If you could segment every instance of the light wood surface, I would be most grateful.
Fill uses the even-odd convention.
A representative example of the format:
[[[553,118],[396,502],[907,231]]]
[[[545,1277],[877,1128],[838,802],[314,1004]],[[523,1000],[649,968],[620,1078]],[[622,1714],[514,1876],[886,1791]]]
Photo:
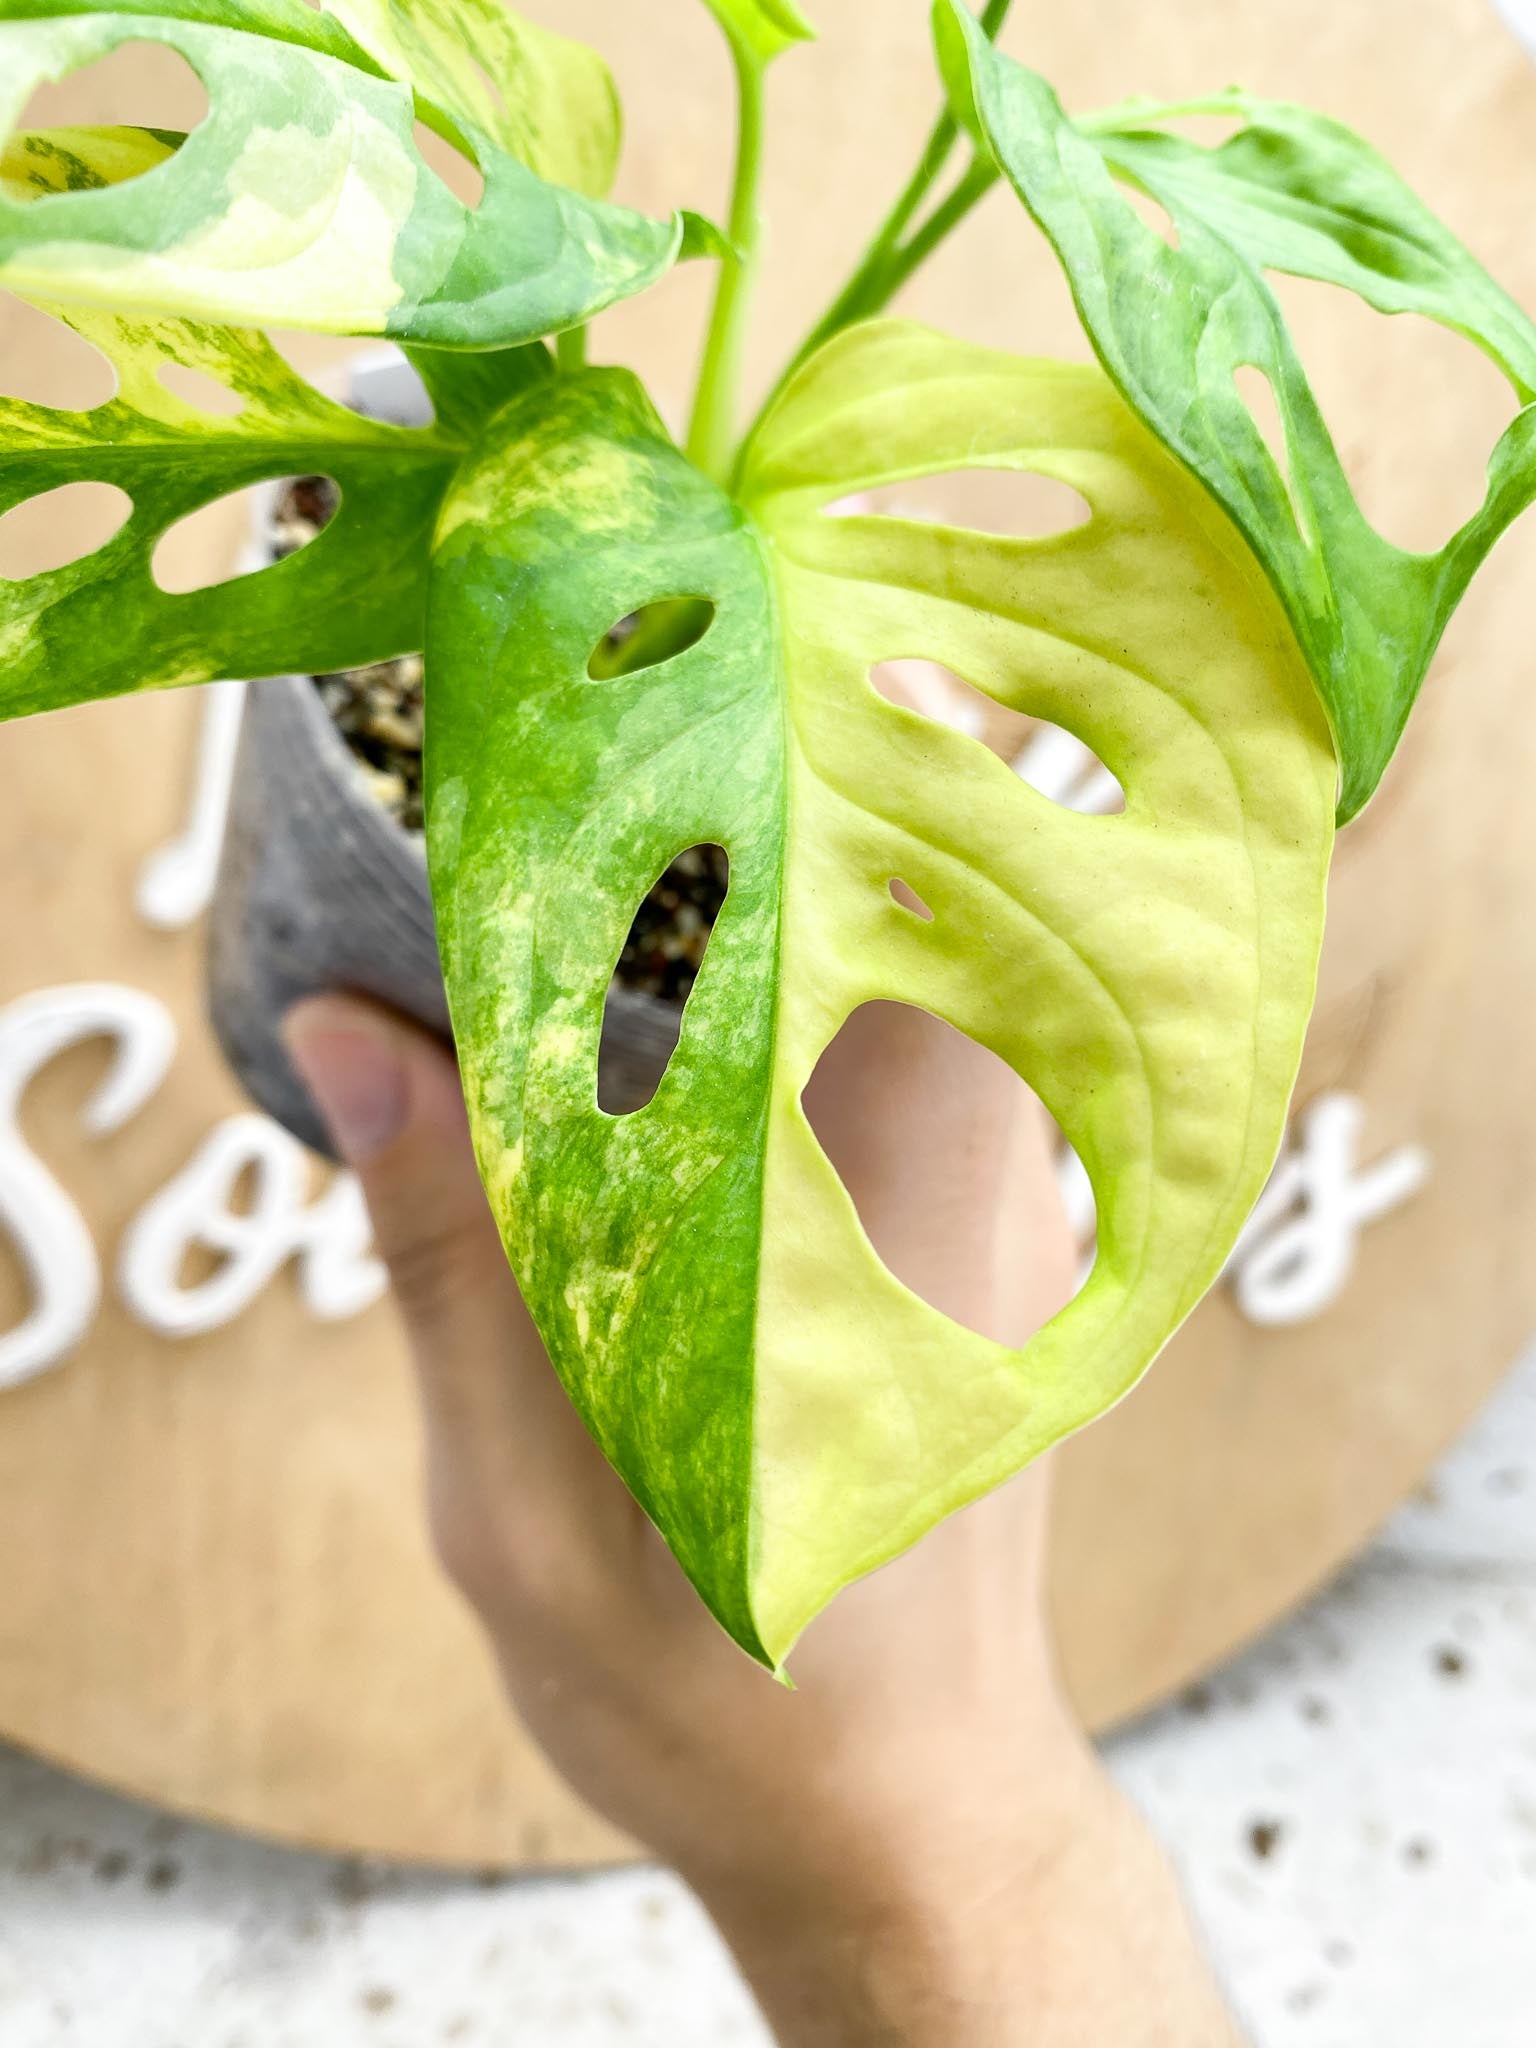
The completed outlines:
[[[1286,1333],[1253,1330],[1220,1293],[1205,1304],[1140,1391],[1062,1455],[1055,1592],[1068,1674],[1097,1724],[1126,1716],[1204,1669],[1321,1584],[1418,1478],[1491,1390],[1536,1319],[1536,1042],[1526,1022],[1536,990],[1531,613],[1536,531],[1504,542],[1448,638],[1422,715],[1381,799],[1341,845],[1323,987],[1300,1096],[1346,1086],[1368,1104],[1366,1155],[1410,1139],[1432,1150],[1434,1177],[1413,1204],[1367,1231],[1349,1292],[1319,1323]],[[217,1335],[171,1345],[130,1322],[110,1292],[93,1335],[70,1364],[0,1398],[0,1480],[8,1567],[0,1575],[0,1733],[146,1798],[287,1838],[424,1860],[572,1864],[623,1852],[553,1781],[505,1719],[480,1640],[427,1558],[416,1494],[417,1443],[399,1334],[387,1307],[340,1329],[311,1323],[284,1276],[242,1320]],[[8,895],[0,999],[70,980],[120,980],[164,996],[183,1023],[183,1051],[161,1095],[116,1138],[87,1140],[76,1119],[101,1057],[85,1048],[52,1066],[27,1097],[25,1130],[88,1214],[106,1267],[127,1219],[238,1101],[201,1023],[201,938],[152,934],[132,914],[134,867],[178,822],[188,783],[195,703],[166,697],[52,717],[0,734]],[[1182,0],[1177,17],[1107,0],[1091,12],[1024,9],[1010,40],[1055,77],[1070,105],[1242,81],[1345,113],[1398,161],[1527,304],[1536,304],[1536,79],[1480,0],[1422,0],[1384,16],[1374,0]],[[755,376],[810,320],[910,159],[933,106],[919,0],[815,0],[825,46],[781,65],[768,197],[777,225]],[[1459,519],[1507,404],[1466,347],[1301,291],[1292,296],[1309,361],[1368,507],[1396,537],[1431,538]],[[687,0],[637,10],[612,0],[548,0],[526,9],[611,51],[630,107],[629,197],[718,207],[728,77],[703,9]],[[1001,194],[912,296],[911,310],[961,331],[1037,352],[1084,353],[1062,287]],[[638,356],[675,418],[708,281],[701,265],[601,322],[596,349]],[[66,365],[34,317],[0,304],[0,385],[63,398]],[[122,118],[125,103],[84,81],[58,89],[50,118]],[[0,1328],[18,1315],[23,1290],[0,1248]]]

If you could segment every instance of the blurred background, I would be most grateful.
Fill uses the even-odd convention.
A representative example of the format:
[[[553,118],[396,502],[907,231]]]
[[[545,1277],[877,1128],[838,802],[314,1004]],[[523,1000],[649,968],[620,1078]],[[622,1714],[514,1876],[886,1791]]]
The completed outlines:
[[[242,1107],[202,1021],[203,907],[233,700],[187,694],[57,716],[0,732],[11,886],[0,990],[0,1336],[0,2040],[9,2048],[415,2048],[437,2042],[710,2048],[765,2039],[726,1958],[689,1897],[568,1800],[505,1722],[483,1649],[425,1555],[399,1334],[359,1251],[344,1300],[320,1301],[304,1258],[280,1258],[222,1297],[200,1203],[240,1208],[240,1168],[218,1183],[207,1148]],[[1530,608],[1536,540],[1527,526],[1506,540],[1453,629],[1390,787],[1340,850],[1323,987],[1274,1216],[1315,1278],[1319,1204],[1353,1190],[1346,1259],[1326,1287],[1274,1292],[1252,1260],[1211,1297],[1141,1391],[1064,1454],[1054,1592],[1069,1680],[1122,1778],[1169,1844],[1256,2048],[1527,2048],[1536,2016],[1536,1235],[1536,945]],[[1108,0],[1088,20],[1022,7],[1004,39],[1079,106],[1242,83],[1341,115],[1376,141],[1528,306],[1536,308],[1536,0],[1186,0],[1156,13]],[[768,201],[776,227],[751,372],[760,387],[836,286],[912,160],[936,104],[922,0],[806,0],[825,40],[778,67]],[[1456,338],[1288,283],[1281,292],[1363,506],[1394,540],[1436,543],[1480,498],[1483,460],[1510,406],[1500,381]],[[622,197],[719,211],[730,149],[727,63],[697,0],[525,0],[524,11],[607,52],[628,108]],[[1023,350],[1086,356],[1065,291],[1008,196],[995,194],[907,299],[922,318]],[[639,362],[674,424],[689,388],[710,279],[695,265],[597,324],[593,353]],[[189,81],[129,50],[41,95],[27,121],[196,122]],[[51,404],[86,404],[101,361],[32,311],[0,297],[0,389]],[[22,1346],[44,1284],[15,1220],[38,1161],[67,1195],[90,1247],[54,1269],[58,1328]],[[119,1129],[93,1134],[81,1113],[108,1068],[101,1037],[149,1045],[164,1015],[175,1057]],[[182,586],[226,574],[251,542],[251,507],[225,502],[175,538]],[[15,1024],[27,1005],[58,992],[55,1057],[18,1067]],[[182,1250],[126,1283],[119,1261],[148,1212]],[[344,381],[355,344],[283,339],[307,374]],[[0,536],[0,574],[28,574],[65,535]],[[1351,1104],[1342,1156],[1319,1139],[1315,1110]]]

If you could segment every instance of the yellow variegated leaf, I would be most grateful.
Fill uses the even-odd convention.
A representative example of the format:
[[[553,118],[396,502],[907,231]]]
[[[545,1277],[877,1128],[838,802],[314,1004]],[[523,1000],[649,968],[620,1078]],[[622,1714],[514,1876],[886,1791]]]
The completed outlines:
[[[513,1264],[573,1400],[714,1611],[744,1647],[773,1666],[836,1590],[1102,1412],[1129,1389],[1217,1274],[1274,1161],[1313,995],[1333,826],[1335,760],[1325,718],[1282,608],[1236,529],[1092,368],[1026,361],[888,322],[846,332],[801,372],[749,448],[734,502],[677,454],[632,379],[612,371],[550,381],[507,407],[457,479],[438,529],[428,621],[432,735],[429,835],[438,921],[478,1156]],[[881,998],[924,1007],[999,1054],[1038,1092],[1084,1161],[1098,1197],[1098,1259],[1079,1296],[1020,1351],[963,1329],[906,1289],[878,1259],[800,1101],[819,1058],[854,1009]],[[604,993],[638,901],[679,851],[709,840],[727,849],[731,883],[665,1079],[647,1108],[614,1118],[595,1099]],[[870,678],[876,665],[910,656],[939,662],[1001,703],[1065,727],[1094,749],[1125,788],[1124,816],[1076,816],[1031,790],[979,742],[884,700]],[[1042,539],[1009,538],[872,514],[829,517],[851,495],[923,475],[973,468],[1037,472],[1074,488],[1092,510],[1086,525]],[[595,680],[588,660],[616,619],[680,597],[714,606],[704,637],[660,664]],[[917,891],[931,923],[893,900],[893,877]]]
[[[487,136],[550,182],[598,197],[609,190],[617,164],[621,127],[618,99],[607,65],[593,49],[526,22],[497,0],[326,0],[327,9],[390,75],[405,80],[467,130]]]
[[[797,42],[814,39],[815,32],[793,0],[704,0],[729,37],[761,64],[766,64]]]

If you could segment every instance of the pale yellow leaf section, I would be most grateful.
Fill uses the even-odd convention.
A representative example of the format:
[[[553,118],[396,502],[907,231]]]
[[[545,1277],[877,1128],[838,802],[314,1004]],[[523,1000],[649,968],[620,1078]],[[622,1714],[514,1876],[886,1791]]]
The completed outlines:
[[[755,1396],[753,1612],[776,1659],[834,1594],[1126,1394],[1212,1281],[1274,1162],[1313,996],[1333,830],[1336,760],[1316,692],[1270,588],[1226,517],[1141,428],[1097,369],[1012,359],[891,321],[850,332],[806,368],[756,440],[742,491],[767,538],[782,613],[791,762],[776,1091],[769,1122]],[[1004,1057],[1041,1095],[1090,1171],[1100,1209],[1099,1257],[1085,1290],[1021,1352],[969,1333],[908,1292],[878,1260],[799,1103],[820,1053],[859,1004],[884,997],[924,1006]],[[872,664],[908,656],[938,660],[1006,705],[1067,727],[1096,751],[1126,789],[1123,817],[1081,817],[1051,805],[974,740],[884,701],[868,682]],[[988,466],[1035,471],[1073,486],[1093,509],[1087,525],[1046,539],[1002,539],[880,517],[826,518],[830,503],[901,478]],[[900,875],[936,913],[925,925],[891,901],[889,878]]]
[[[408,83],[454,120],[489,137],[545,179],[597,197],[608,193],[617,166],[621,129],[617,96],[607,65],[593,49],[526,22],[497,0],[326,0],[327,9],[390,75]]]
[[[152,252],[62,239],[30,244],[8,259],[5,284],[22,296],[201,319],[214,310],[221,321],[261,326],[286,309],[302,308],[306,326],[337,331],[380,331],[404,295],[393,269],[396,245],[415,198],[419,162],[388,127],[358,107],[340,108],[334,124],[322,134],[300,125],[252,129],[228,167],[216,208],[186,237]]]
[[[70,128],[12,133],[0,147],[0,196],[15,203],[27,203],[56,192],[97,188],[130,180],[168,159],[175,151],[144,128]]]

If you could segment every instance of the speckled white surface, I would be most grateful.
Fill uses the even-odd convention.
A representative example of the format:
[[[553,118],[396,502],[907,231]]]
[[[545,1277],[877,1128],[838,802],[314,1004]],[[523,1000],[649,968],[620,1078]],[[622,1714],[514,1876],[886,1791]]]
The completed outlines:
[[[1529,2048],[1536,2035],[1536,1347],[1492,1410],[1375,1549],[1311,1610],[1217,1679],[1116,1742],[1112,1760],[1182,1865],[1213,1949],[1259,2048]],[[556,1882],[437,1879],[285,1852],[160,1817],[17,1756],[0,1754],[0,2042],[7,2048],[428,2048],[460,2042],[510,2048],[762,2048],[765,2038],[708,1927],[679,1885],[655,1872]]]

